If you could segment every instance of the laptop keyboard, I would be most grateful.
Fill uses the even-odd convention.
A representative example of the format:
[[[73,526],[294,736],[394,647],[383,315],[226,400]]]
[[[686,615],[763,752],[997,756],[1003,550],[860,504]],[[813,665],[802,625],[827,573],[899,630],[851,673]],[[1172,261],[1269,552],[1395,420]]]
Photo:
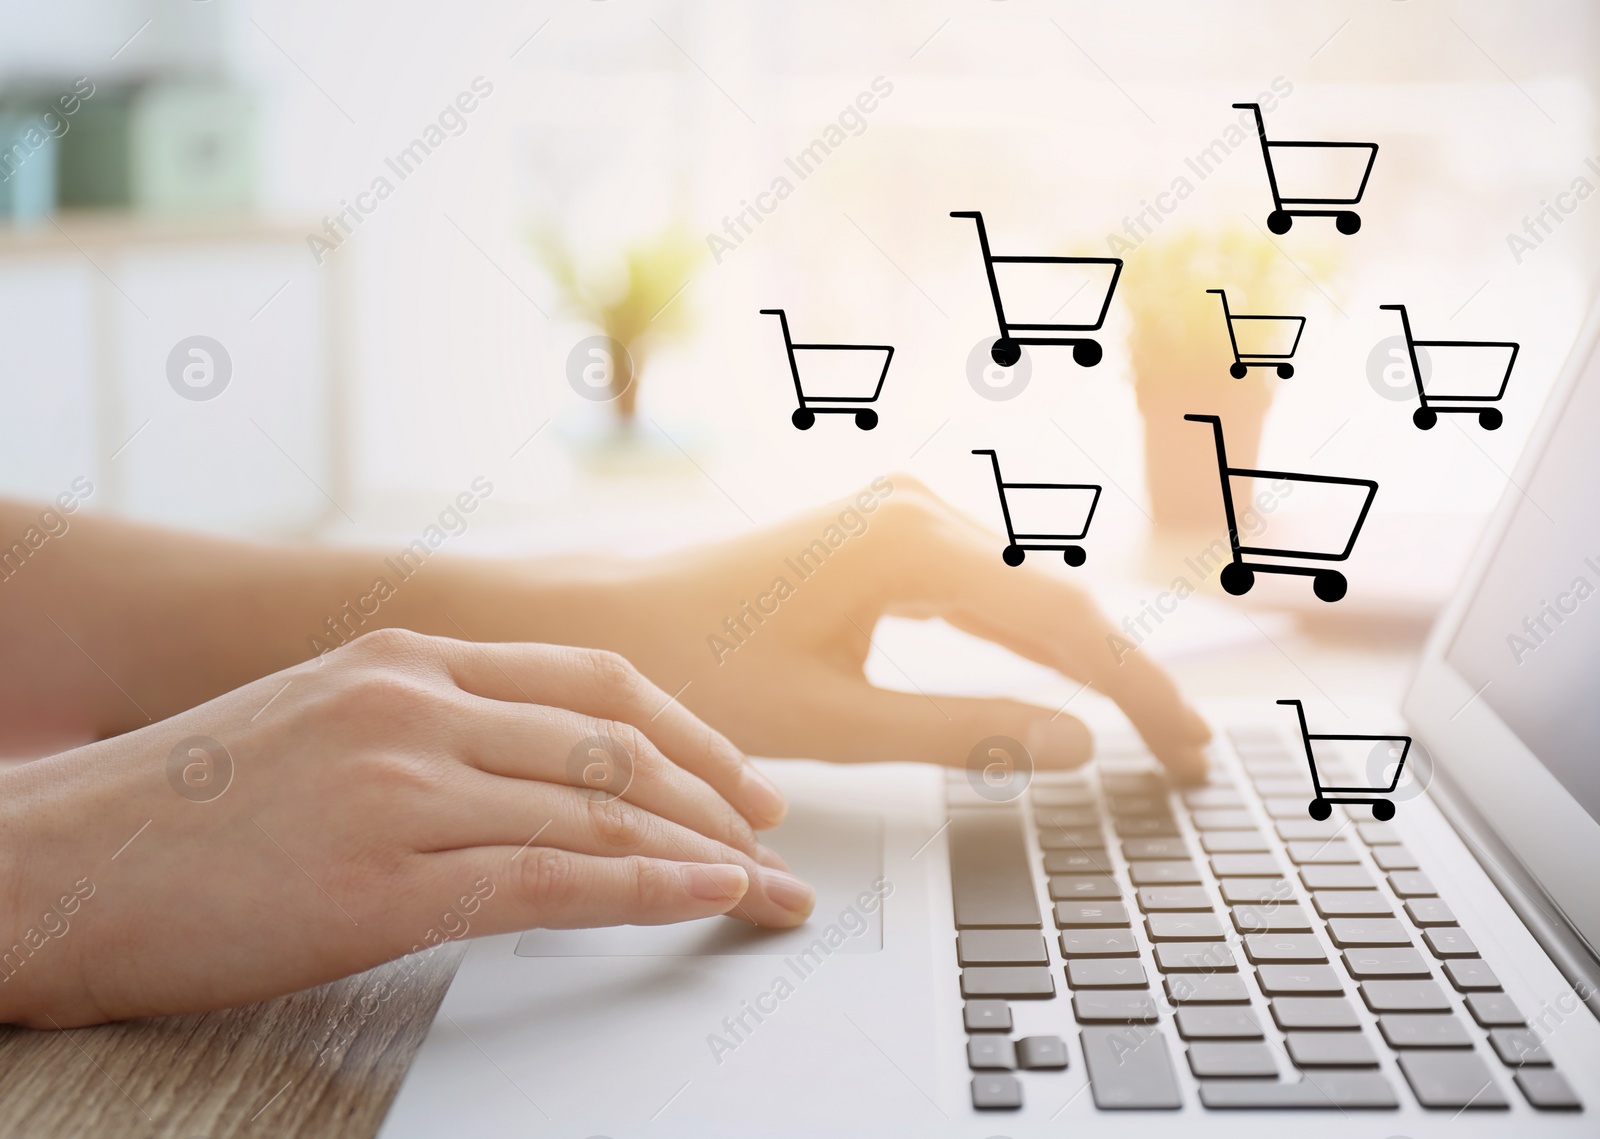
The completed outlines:
[[[1177,1109],[1186,1097],[1175,1066],[1186,1063],[1206,1109],[1381,1109],[1398,1107],[1407,1093],[1424,1108],[1505,1109],[1515,1094],[1539,1110],[1582,1110],[1581,1102],[1392,825],[1373,821],[1366,807],[1337,807],[1327,821],[1309,818],[1310,784],[1303,754],[1273,727],[1239,725],[1227,733],[1245,778],[1217,771],[1202,788],[1175,789],[1141,748],[1101,754],[1094,771],[1039,775],[1015,802],[991,803],[951,772],[948,832],[958,959],[973,1107],[986,1110],[1020,1109],[1027,1086],[1056,1097],[1044,1084],[1072,1065],[1067,1038],[1076,1033],[1094,1103],[1100,1109]],[[1016,1035],[1013,1002],[1053,1002],[1050,1034]],[[1044,906],[1035,878],[1042,873],[1049,903]]]

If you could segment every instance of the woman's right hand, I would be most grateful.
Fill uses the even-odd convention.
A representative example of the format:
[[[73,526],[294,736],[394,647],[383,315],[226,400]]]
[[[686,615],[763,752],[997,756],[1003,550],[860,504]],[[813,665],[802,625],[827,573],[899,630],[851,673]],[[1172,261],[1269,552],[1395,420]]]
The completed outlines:
[[[755,836],[784,816],[784,798],[736,748],[613,653],[533,644],[475,644],[386,629],[137,731],[21,766],[0,775],[0,910],[8,931],[27,930],[0,966],[0,1020],[46,1028],[221,1008],[293,991],[356,972],[443,939],[526,929],[665,923],[729,913],[760,925],[793,926],[808,917],[815,896]]]

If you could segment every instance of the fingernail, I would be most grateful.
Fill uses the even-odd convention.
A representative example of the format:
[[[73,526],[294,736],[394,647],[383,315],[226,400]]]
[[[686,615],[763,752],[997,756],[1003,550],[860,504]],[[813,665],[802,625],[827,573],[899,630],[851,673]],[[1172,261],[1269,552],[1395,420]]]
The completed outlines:
[[[774,827],[782,822],[787,812],[787,801],[777,786],[752,764],[746,762],[739,780],[739,794],[748,811],[752,812],[765,829]]]
[[[815,892],[811,886],[802,880],[784,871],[763,867],[759,872],[762,891],[767,897],[782,908],[801,917],[809,916],[815,903]]]
[[[749,876],[743,867],[733,864],[691,864],[683,865],[681,871],[685,885],[691,896],[700,900],[724,903],[734,903],[743,897],[749,886]]]
[[[1026,746],[1036,765],[1042,767],[1075,767],[1087,762],[1092,753],[1093,743],[1091,732],[1079,721],[1069,716],[1060,716],[1052,719],[1035,721],[1030,727]]]
[[[757,843],[756,848],[756,859],[761,865],[785,871],[790,870],[787,862],[775,851],[763,844]]]

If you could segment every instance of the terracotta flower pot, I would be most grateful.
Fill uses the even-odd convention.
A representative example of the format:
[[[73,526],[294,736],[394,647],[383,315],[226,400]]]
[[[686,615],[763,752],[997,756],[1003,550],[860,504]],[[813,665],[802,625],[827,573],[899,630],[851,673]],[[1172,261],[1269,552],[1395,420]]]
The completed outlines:
[[[1141,385],[1137,394],[1144,425],[1146,481],[1153,524],[1157,532],[1189,532],[1225,528],[1214,436],[1208,425],[1184,420],[1186,414],[1215,414],[1222,422],[1229,466],[1248,467],[1256,465],[1263,424],[1273,392],[1260,380],[1233,381],[1225,376],[1228,385],[1199,381],[1184,385]],[[1237,479],[1234,490],[1241,499],[1254,492]]]

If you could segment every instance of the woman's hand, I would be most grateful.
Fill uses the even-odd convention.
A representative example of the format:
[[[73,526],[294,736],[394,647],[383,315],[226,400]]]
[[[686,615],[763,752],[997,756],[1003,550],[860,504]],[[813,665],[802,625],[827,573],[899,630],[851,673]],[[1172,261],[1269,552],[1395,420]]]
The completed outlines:
[[[814,898],[753,833],[782,820],[783,797],[730,742],[612,653],[530,644],[479,645],[391,630],[367,636],[316,661],[275,673],[165,721],[0,774],[0,916],[10,937],[0,975],[0,1020],[47,1027],[230,1006],[325,982],[446,939],[529,928],[662,923],[729,913],[762,925],[793,926],[808,915]]]

